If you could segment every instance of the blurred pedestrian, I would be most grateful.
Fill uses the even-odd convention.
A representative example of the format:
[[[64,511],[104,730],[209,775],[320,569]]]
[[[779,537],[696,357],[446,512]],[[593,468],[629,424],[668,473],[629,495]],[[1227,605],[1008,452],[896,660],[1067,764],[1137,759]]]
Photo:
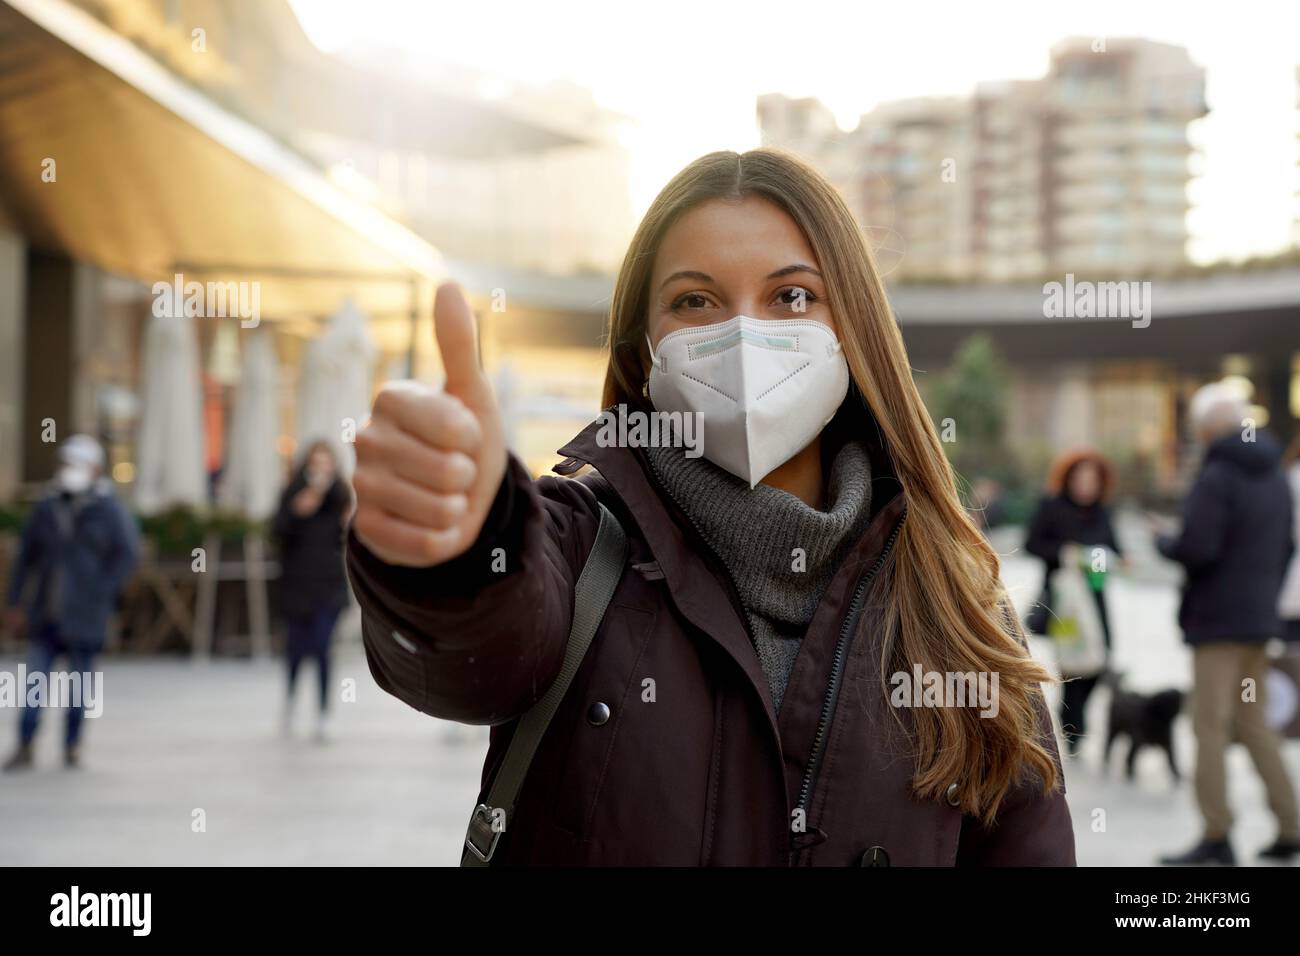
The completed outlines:
[[[114,494],[111,480],[103,477],[104,451],[96,440],[80,433],[67,438],[58,449],[59,468],[48,489],[30,515],[22,531],[20,549],[9,588],[7,617],[10,628],[27,630],[31,646],[27,668],[27,688],[20,723],[18,749],[5,764],[6,771],[27,768],[33,764],[33,741],[47,698],[30,707],[34,687],[44,684],[48,696],[56,684],[81,688],[74,699],[60,702],[67,709],[64,740],[64,764],[77,767],[88,683],[93,680],[94,656],[103,649],[110,615],[138,557],[138,533],[133,519]],[[60,656],[67,656],[68,671],[54,669]]]
[[[1044,589],[1026,624],[1031,631],[1046,635],[1052,604],[1049,585],[1053,574],[1061,567],[1061,550],[1068,544],[1085,548],[1101,547],[1122,558],[1106,502],[1113,493],[1115,482],[1113,465],[1094,449],[1082,448],[1067,451],[1058,456],[1050,468],[1046,494],[1040,501],[1031,519],[1025,548],[1044,562]],[[1095,673],[1076,676],[1064,683],[1059,711],[1062,730],[1069,752],[1076,753],[1086,729],[1085,711],[1087,703],[1104,670],[1104,665]],[[1100,563],[1093,561],[1086,576],[1091,594],[1096,603],[1107,657],[1111,647],[1111,630],[1105,589],[1107,556]]]
[[[288,624],[287,655],[288,682],[283,722],[285,734],[290,732],[295,685],[302,662],[309,658],[316,662],[319,678],[319,706],[316,735],[321,739],[328,737],[330,646],[335,624],[348,599],[343,553],[343,531],[352,509],[351,491],[339,474],[336,456],[328,442],[318,440],[307,448],[282,496],[272,531],[279,542],[282,573],[280,581],[281,604]]]
[[[1279,603],[1279,614],[1282,620],[1283,636],[1286,641],[1300,643],[1300,435],[1296,435],[1283,458],[1283,465],[1291,492],[1293,512],[1293,539],[1298,549],[1293,554],[1283,585]]]
[[[1282,761],[1278,736],[1266,721],[1266,641],[1281,634],[1277,603],[1284,573],[1294,549],[1291,493],[1280,465],[1280,445],[1268,431],[1254,428],[1245,399],[1235,390],[1217,382],[1198,390],[1188,410],[1198,438],[1206,447],[1203,465],[1184,504],[1181,534],[1156,539],[1163,555],[1185,566],[1186,576],[1178,619],[1194,656],[1193,724],[1197,739],[1195,788],[1205,827],[1201,840],[1189,852],[1161,859],[1166,864],[1236,863],[1229,836],[1232,820],[1226,794],[1225,754],[1234,729],[1261,775],[1278,828],[1277,840],[1259,853],[1262,858],[1289,859],[1300,851],[1300,831],[1295,792]]]

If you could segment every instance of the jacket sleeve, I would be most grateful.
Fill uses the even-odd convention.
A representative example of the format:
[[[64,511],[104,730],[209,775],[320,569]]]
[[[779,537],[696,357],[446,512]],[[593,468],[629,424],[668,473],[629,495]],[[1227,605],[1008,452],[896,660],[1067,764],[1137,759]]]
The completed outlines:
[[[595,495],[580,481],[548,477],[533,481],[514,456],[478,540],[463,556],[427,570],[390,566],[374,555],[349,530],[347,548],[348,575],[362,611],[363,639],[370,671],[381,688],[426,714],[470,724],[500,724],[521,715],[545,693],[561,667],[572,615],[574,584],[593,543],[600,518]]]
[[[271,529],[272,535],[278,542],[282,543],[292,537],[297,531],[300,519],[293,513],[291,505],[294,493],[302,488],[292,481],[282,492],[277,510],[272,522]]]
[[[297,495],[307,487],[306,481],[294,480],[289,483],[281,494],[279,504],[270,524],[270,535],[282,547],[303,533],[304,528],[324,514],[330,515],[341,525],[351,518],[352,506],[352,494],[349,486],[343,480],[336,480],[325,493],[317,510],[307,516],[300,516],[293,510],[293,502]]]
[[[1027,534],[1025,545],[1026,551],[1047,563],[1049,571],[1055,569],[1059,562],[1059,553],[1062,542],[1056,532],[1053,519],[1053,511],[1050,498],[1042,498],[1039,502],[1032,516]]]
[[[134,517],[124,504],[113,497],[110,504],[117,518],[118,532],[111,568],[112,593],[117,594],[126,584],[138,562],[140,546],[138,528]]]
[[[21,534],[19,551],[15,561],[7,597],[8,606],[16,606],[22,601],[24,586],[38,559],[41,546],[36,530],[46,504],[42,501],[33,510],[26,520]]]
[[[1158,550],[1166,557],[1191,569],[1213,564],[1221,555],[1228,529],[1228,477],[1224,471],[1211,465],[1202,470],[1186,499],[1182,511],[1182,529],[1178,536],[1160,536],[1156,542]]]

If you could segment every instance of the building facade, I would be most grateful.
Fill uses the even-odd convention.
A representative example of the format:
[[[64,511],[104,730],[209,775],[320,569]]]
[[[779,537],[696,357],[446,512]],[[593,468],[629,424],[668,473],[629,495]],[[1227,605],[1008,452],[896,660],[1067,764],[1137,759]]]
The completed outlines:
[[[896,279],[1004,281],[1067,273],[1095,275],[1167,272],[1186,264],[1189,163],[1192,153],[1186,126],[1205,114],[1203,72],[1180,47],[1141,39],[1075,39],[1054,46],[1047,75],[1037,80],[979,84],[972,97],[916,99],[886,103],[867,113],[850,133],[826,127],[816,103],[770,95],[760,99],[758,113],[765,143],[789,147],[813,160],[843,190],[875,244],[882,269]]]

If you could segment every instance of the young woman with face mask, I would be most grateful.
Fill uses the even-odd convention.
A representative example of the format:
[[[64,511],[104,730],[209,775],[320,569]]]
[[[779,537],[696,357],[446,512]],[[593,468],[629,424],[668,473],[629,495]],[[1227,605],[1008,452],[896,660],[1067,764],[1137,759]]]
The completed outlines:
[[[998,559],[958,502],[951,470],[913,381],[898,328],[861,232],[841,198],[819,175],[792,157],[767,150],[707,155],[681,171],[656,199],[633,238],[613,292],[604,403],[611,416],[660,415],[675,424],[676,446],[597,420],[562,449],[558,475],[533,480],[506,448],[490,388],[477,363],[472,315],[454,285],[439,289],[434,323],[448,378],[443,391],[408,382],[386,386],[357,442],[357,510],[348,549],[351,581],[362,606],[367,660],[380,686],[428,715],[493,727],[482,783],[487,794],[519,721],[557,679],[575,612],[575,589],[607,506],[628,534],[629,552],[599,629],[542,739],[492,854],[501,863],[728,865],[1072,865],[1075,851],[1057,752],[1040,685],[1048,676],[1030,657],[998,576]],[[687,422],[703,426],[693,445]]]

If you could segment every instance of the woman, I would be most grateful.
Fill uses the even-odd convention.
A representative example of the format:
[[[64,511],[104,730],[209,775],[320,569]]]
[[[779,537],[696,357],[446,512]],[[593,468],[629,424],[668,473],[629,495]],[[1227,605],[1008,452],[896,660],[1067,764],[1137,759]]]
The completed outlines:
[[[1047,495],[1041,499],[1031,520],[1025,550],[1044,561],[1046,582],[1060,566],[1061,548],[1069,543],[1087,548],[1101,547],[1122,558],[1105,502],[1114,490],[1114,471],[1108,460],[1091,448],[1064,452],[1054,462],[1049,473]],[[1074,754],[1085,731],[1085,710],[1087,702],[1101,675],[1077,676],[1064,684],[1059,711],[1061,726],[1069,751]],[[1105,589],[1107,555],[1102,566],[1087,573],[1089,589],[1097,605],[1107,657],[1111,647],[1111,634]],[[1045,593],[1039,610],[1050,610],[1050,601]],[[1031,630],[1045,631],[1030,618]]]
[[[308,447],[283,494],[272,529],[280,544],[281,577],[280,590],[282,607],[288,623],[287,653],[288,679],[283,731],[289,733],[296,680],[302,662],[309,657],[316,662],[319,676],[319,701],[317,737],[326,738],[329,700],[329,656],[332,633],[339,614],[347,602],[347,587],[343,557],[343,530],[351,513],[351,494],[339,475],[335,455],[328,442],[318,441]]]
[[[545,693],[558,672],[574,610],[574,585],[596,537],[600,502],[615,513],[630,539],[630,553],[602,624],[534,757],[494,858],[505,863],[832,865],[1074,864],[1073,837],[1054,740],[1039,683],[1048,676],[1029,656],[998,581],[998,559],[962,510],[936,432],[914,386],[901,338],[861,232],[841,198],[819,175],[793,158],[767,149],[706,155],[679,173],[656,199],[631,242],[612,297],[604,404],[616,415],[676,415],[675,447],[655,446],[632,426],[615,442],[607,421],[597,420],[561,450],[563,477],[591,465],[590,475],[532,480],[502,444],[500,420],[476,356],[472,316],[456,286],[439,289],[434,322],[448,378],[444,392],[402,382],[384,388],[358,441],[357,510],[347,553],[371,670],[381,687],[430,715],[492,726],[484,793],[521,715]],[[907,682],[930,673],[996,679],[993,706],[916,706]]]

